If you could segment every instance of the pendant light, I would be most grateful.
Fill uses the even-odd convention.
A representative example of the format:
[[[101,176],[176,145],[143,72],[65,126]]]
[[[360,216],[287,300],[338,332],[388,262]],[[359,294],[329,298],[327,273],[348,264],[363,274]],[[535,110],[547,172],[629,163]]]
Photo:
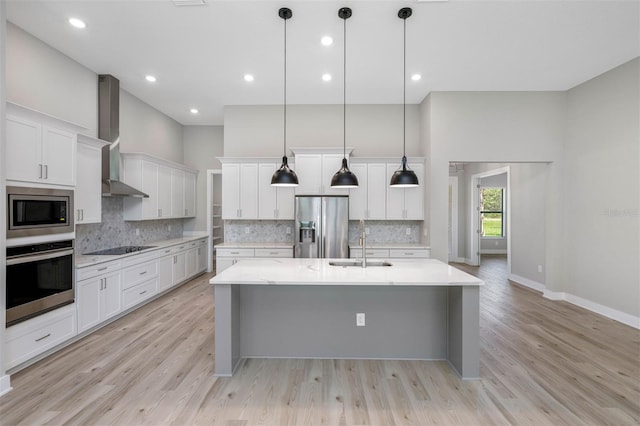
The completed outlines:
[[[288,187],[298,186],[298,178],[295,172],[289,168],[286,153],[286,74],[286,25],[286,21],[292,17],[292,11],[288,8],[280,8],[278,14],[284,21],[284,101],[283,105],[284,125],[284,139],[283,137],[284,144],[282,164],[278,170],[273,175],[271,181],[271,186]]]
[[[414,171],[407,166],[406,149],[406,19],[412,15],[412,9],[407,7],[399,9],[398,17],[404,20],[403,59],[403,154],[401,166],[391,177],[390,186],[397,187],[415,187],[419,185],[418,179]]]
[[[352,16],[352,9],[345,7],[339,9],[338,16],[344,21],[344,25],[343,72],[343,154],[342,165],[339,171],[334,174],[331,181],[331,188],[341,188],[346,189],[359,187],[358,180],[355,174],[349,170],[346,155],[346,20]]]

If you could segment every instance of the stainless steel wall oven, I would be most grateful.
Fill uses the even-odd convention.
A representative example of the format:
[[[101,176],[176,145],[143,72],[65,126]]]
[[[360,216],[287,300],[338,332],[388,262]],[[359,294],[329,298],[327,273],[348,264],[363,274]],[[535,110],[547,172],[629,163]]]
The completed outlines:
[[[73,208],[73,190],[68,190],[41,188],[7,186],[7,238],[13,238],[30,236],[47,235],[61,233],[70,233],[74,231]]]
[[[73,240],[60,241],[12,247],[7,247],[6,266],[6,324],[10,326],[43,313],[74,302],[74,257]]]

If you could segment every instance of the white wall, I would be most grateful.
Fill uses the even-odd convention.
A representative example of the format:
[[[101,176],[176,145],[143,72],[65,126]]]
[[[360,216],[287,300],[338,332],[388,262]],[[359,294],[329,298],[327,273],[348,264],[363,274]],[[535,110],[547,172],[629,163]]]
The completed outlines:
[[[223,142],[224,134],[224,130],[222,126],[185,126],[183,135],[184,145],[184,163],[188,166],[197,169],[199,172],[197,179],[197,195],[196,218],[192,219],[186,220],[184,224],[184,230],[188,232],[193,231],[206,231],[207,221],[207,191],[207,169],[221,169],[221,164],[215,157],[222,157],[224,153],[224,146]]]
[[[224,155],[230,157],[254,156],[271,157],[281,157],[283,148],[283,106],[226,106],[224,121]],[[354,148],[353,156],[366,157],[402,157],[403,134],[402,105],[347,105],[346,128],[346,146]],[[287,105],[287,149],[294,147],[339,147],[343,145],[343,105]],[[407,123],[406,143],[408,156],[420,156],[419,136],[420,126],[418,105],[407,105],[406,113]]]
[[[88,134],[97,136],[97,74],[78,63],[11,23],[7,23],[6,54],[6,66],[7,100],[29,107],[77,124],[89,129]]]
[[[640,180],[639,147],[640,135],[639,126],[640,60],[636,59],[570,90],[568,94],[568,124],[564,178],[565,202],[563,221],[567,243],[563,252],[566,269],[564,286],[558,290],[640,317],[639,228],[639,195]]]

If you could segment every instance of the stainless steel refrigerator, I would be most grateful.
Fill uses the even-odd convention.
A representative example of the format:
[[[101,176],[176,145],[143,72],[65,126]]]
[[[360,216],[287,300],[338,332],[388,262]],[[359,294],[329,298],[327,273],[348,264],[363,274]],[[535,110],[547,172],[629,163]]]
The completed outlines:
[[[294,257],[299,258],[348,258],[348,196],[307,196],[301,195],[295,197],[295,242]]]

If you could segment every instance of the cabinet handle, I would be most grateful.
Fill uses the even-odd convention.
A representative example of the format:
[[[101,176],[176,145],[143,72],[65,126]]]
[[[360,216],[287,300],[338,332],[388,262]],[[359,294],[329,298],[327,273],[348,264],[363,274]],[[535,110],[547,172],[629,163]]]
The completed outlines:
[[[84,209],[79,210],[81,211],[81,220],[84,220]]]
[[[168,249],[170,250],[165,250],[165,253],[168,253],[172,250]]]
[[[279,253],[277,252],[271,252],[268,254],[272,255],[276,255]]]
[[[174,256],[173,259],[173,263],[176,264],[177,262],[177,256]]]
[[[97,271],[101,271],[109,269],[107,268],[109,267],[105,267],[97,269]]]
[[[230,252],[230,254],[236,255],[240,254],[240,252]]]
[[[162,209],[158,209],[158,217],[162,217],[161,210]]]
[[[188,211],[189,210],[185,209],[185,214],[183,215],[188,216]]]
[[[140,272],[139,275],[143,275],[147,273],[147,271],[142,271],[144,272]]]
[[[48,179],[48,165],[45,164],[44,167],[44,179]]]
[[[34,340],[36,341],[34,342],[38,342],[47,338],[51,336],[51,334],[49,333],[44,336]]]
[[[145,294],[147,291],[146,290],[141,292],[140,291],[139,295]]]
[[[42,179],[43,175],[43,168],[42,164],[37,165],[39,166],[39,178]]]

